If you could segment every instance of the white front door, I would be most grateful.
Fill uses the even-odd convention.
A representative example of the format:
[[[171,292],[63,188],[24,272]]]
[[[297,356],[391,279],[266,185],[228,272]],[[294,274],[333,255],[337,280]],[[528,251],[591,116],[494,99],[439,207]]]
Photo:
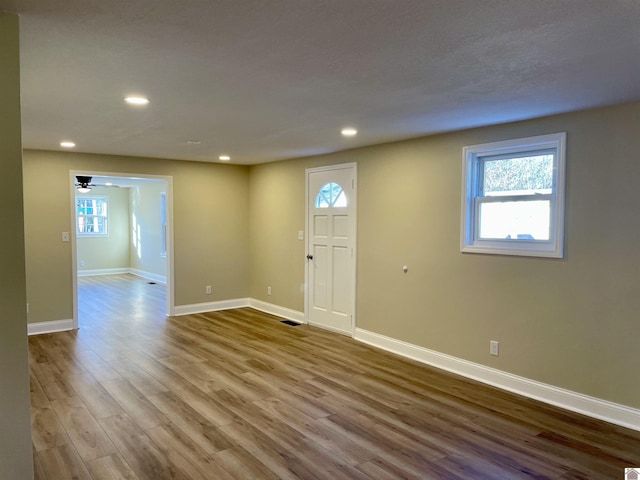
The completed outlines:
[[[356,181],[356,164],[346,164],[307,170],[307,273],[308,287],[306,304],[307,310],[307,319],[310,324],[342,333],[352,335],[354,328],[355,292]]]

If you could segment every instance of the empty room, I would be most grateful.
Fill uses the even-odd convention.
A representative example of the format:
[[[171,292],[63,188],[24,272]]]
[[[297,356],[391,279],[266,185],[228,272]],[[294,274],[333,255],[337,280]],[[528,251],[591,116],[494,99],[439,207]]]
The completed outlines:
[[[124,1],[0,0],[0,207],[5,230],[0,265],[0,476],[1,480],[63,479],[587,479],[636,478],[640,469],[640,256],[638,252],[640,198],[635,182],[640,176],[640,3],[626,0],[420,1]]]

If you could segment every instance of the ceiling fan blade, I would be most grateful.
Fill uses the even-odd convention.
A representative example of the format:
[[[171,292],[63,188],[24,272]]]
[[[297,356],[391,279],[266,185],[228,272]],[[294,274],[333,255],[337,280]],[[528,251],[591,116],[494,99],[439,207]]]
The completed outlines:
[[[82,176],[78,175],[80,176],[76,176],[77,182],[81,184],[88,184],[91,182],[92,178],[92,176]]]

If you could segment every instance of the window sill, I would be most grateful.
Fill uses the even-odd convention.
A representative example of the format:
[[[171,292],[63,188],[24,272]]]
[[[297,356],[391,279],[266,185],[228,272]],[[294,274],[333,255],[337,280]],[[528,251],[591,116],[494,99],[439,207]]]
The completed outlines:
[[[488,254],[496,255],[517,256],[539,257],[548,258],[563,258],[563,253],[562,249],[550,249],[546,250],[540,249],[532,249],[525,245],[519,246],[515,245],[507,247],[506,246],[496,247],[492,246],[470,245],[466,245],[461,248],[461,253]]]

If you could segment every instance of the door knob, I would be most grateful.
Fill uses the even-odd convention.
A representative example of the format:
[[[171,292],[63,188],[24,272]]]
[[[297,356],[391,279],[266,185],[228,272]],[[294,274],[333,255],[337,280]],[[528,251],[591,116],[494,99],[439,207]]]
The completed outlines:
[[[309,254],[305,257],[309,260],[313,260],[313,255]]]

